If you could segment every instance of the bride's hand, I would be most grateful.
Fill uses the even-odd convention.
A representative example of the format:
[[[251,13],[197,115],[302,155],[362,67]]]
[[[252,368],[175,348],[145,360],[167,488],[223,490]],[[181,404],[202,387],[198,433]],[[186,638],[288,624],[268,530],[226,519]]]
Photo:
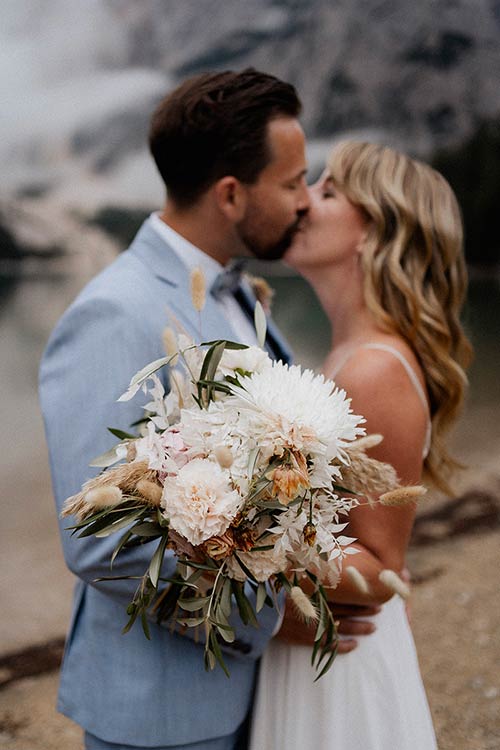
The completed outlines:
[[[339,623],[338,628],[339,634],[360,637],[373,633],[377,627],[369,620],[350,619],[354,617],[358,618],[369,617],[376,614],[380,611],[380,607],[373,605],[368,606],[339,604],[332,604],[330,608],[335,619]],[[303,645],[312,646],[314,642],[314,636],[317,626],[306,624],[297,614],[295,609],[287,598],[283,623],[276,637],[290,645]],[[353,637],[339,640],[338,653],[345,654],[355,649],[358,645],[357,640]]]

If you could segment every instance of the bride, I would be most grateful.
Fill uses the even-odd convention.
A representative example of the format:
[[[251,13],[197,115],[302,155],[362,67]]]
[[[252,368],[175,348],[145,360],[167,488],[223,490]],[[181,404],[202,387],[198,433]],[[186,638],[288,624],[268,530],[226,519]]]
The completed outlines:
[[[311,283],[332,325],[332,348],[323,367],[325,374],[351,395],[353,411],[365,415],[367,432],[383,434],[384,440],[370,455],[393,465],[403,483],[419,483],[422,477],[446,490],[446,475],[454,464],[445,447],[444,436],[459,411],[467,382],[463,369],[470,357],[470,348],[458,320],[466,285],[460,214],[454,195],[445,180],[431,168],[389,148],[367,143],[343,142],[334,149],[322,178],[312,187],[309,223],[296,238],[285,260]],[[329,672],[315,683],[308,646],[291,645],[277,635],[262,659],[253,718],[251,750],[309,748],[319,750],[432,750],[437,745],[404,603],[380,582],[378,575],[384,568],[402,572],[415,513],[413,506],[395,508],[363,506],[350,513],[349,534],[357,538],[358,554],[348,559],[368,583],[368,592],[362,592],[347,574],[331,595],[338,605],[383,602],[374,633],[360,640],[358,649],[337,658]]]

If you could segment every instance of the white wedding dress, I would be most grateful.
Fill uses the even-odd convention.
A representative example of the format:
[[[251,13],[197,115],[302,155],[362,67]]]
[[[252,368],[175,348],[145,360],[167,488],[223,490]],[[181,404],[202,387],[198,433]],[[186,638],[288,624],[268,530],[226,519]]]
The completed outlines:
[[[350,653],[338,656],[329,671],[314,684],[315,672],[311,665],[311,647],[289,646],[277,640],[272,640],[262,659],[252,722],[251,750],[433,750],[437,747],[428,704],[420,674],[415,648],[403,601],[395,596],[382,607],[375,620],[377,629],[373,634],[358,638],[358,647]]]
[[[316,674],[311,665],[311,647],[288,646],[277,640],[272,640],[261,661],[252,721],[250,750],[437,750],[437,745],[429,709],[421,677],[413,638],[407,618],[404,602],[395,595],[373,619],[376,629],[372,635],[359,637],[357,649],[347,654],[339,655],[328,672],[315,683]],[[408,362],[394,348],[379,344],[364,345],[389,351],[401,361],[427,407],[427,402],[421,385]]]

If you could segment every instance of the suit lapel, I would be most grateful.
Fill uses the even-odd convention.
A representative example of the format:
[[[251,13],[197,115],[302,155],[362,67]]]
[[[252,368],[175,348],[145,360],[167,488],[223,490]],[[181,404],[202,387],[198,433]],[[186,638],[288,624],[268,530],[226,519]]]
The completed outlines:
[[[237,340],[237,336],[230,323],[221,312],[214,297],[208,292],[206,296],[206,304],[200,316],[192,306],[189,271],[169,244],[162,239],[147,220],[142,226],[130,247],[129,252],[139,259],[155,277],[172,288],[168,296],[168,307],[186,329],[187,333],[197,340],[206,341],[217,339]],[[272,319],[268,317],[267,322],[266,348],[272,357],[288,362],[292,361],[292,352]],[[241,285],[249,306],[248,315],[253,319],[253,311],[256,301],[255,295],[247,282],[243,280]]]
[[[168,308],[185,328],[187,333],[198,341],[221,339],[235,340],[236,335],[229,322],[221,312],[213,296],[207,291],[205,306],[200,315],[194,309],[191,298],[190,281],[190,273],[173,249],[146,221],[142,226],[128,251],[141,261],[157,279],[171,287],[168,297]]]

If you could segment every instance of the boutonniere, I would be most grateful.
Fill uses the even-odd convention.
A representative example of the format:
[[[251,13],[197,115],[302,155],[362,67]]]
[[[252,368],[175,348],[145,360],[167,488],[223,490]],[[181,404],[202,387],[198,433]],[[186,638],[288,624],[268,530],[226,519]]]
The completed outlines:
[[[256,298],[261,304],[266,314],[269,315],[271,311],[272,302],[275,292],[264,278],[245,273],[244,275],[246,280],[249,284]]]

